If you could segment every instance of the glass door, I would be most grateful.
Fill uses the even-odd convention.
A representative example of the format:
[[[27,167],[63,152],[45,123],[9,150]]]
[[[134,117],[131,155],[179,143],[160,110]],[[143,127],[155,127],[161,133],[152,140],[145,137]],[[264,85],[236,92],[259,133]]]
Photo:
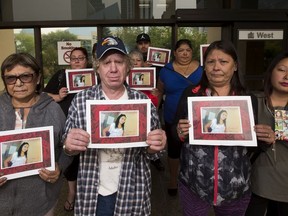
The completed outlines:
[[[256,91],[262,91],[264,74],[267,68],[271,61],[275,56],[286,48],[286,41],[284,40],[286,33],[284,25],[278,24],[269,25],[261,23],[251,23],[247,24],[236,24],[235,27],[236,43],[235,43],[239,54],[241,65],[241,69],[244,75],[244,81],[247,86],[249,90]]]

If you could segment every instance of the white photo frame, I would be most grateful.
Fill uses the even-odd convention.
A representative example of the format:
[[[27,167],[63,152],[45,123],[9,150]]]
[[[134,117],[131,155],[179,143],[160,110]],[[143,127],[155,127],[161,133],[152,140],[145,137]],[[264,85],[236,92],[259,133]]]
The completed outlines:
[[[170,61],[171,50],[169,49],[160,48],[154,47],[149,47],[148,49],[147,58],[147,62],[151,63],[153,65],[162,67]]]
[[[86,100],[86,106],[87,132],[91,135],[90,142],[87,148],[123,148],[140,147],[147,146],[146,141],[148,132],[150,132],[150,128],[151,108],[151,100],[147,99],[143,99],[141,100]],[[120,114],[125,114],[126,118],[124,130],[123,134],[119,135],[110,135],[103,132],[107,130],[106,128],[114,122]]]
[[[66,78],[66,85],[68,89],[68,93],[77,93],[85,89],[89,88],[94,85],[97,85],[97,78],[96,73],[95,73],[93,68],[89,68],[85,69],[67,69],[65,70]]]
[[[215,97],[187,97],[188,107],[188,118],[192,125],[189,129],[189,143],[193,145],[210,145],[233,146],[257,146],[257,141],[256,134],[254,130],[254,118],[251,99],[250,96],[219,96]],[[224,111],[226,111],[226,124],[220,124],[212,129],[207,126],[212,122],[218,123],[217,117],[218,113],[220,114]],[[223,129],[224,126],[225,132]]]
[[[156,88],[156,68],[154,67],[138,67],[130,70],[129,74],[127,77],[126,81],[129,86],[134,89],[141,90],[151,90],[155,88]]]
[[[38,175],[40,169],[44,167],[49,170],[55,170],[54,142],[53,129],[52,125],[51,126],[43,127],[34,128],[3,131],[0,132],[0,144],[1,146],[0,151],[1,163],[0,170],[8,180],[34,175]],[[18,149],[23,142],[30,144],[29,145],[27,156],[27,160],[25,164],[19,164],[15,165],[11,164],[6,165],[5,160],[10,156]]]
[[[200,47],[200,65],[203,66],[204,64],[203,59],[205,51],[206,51],[210,44],[201,44]]]

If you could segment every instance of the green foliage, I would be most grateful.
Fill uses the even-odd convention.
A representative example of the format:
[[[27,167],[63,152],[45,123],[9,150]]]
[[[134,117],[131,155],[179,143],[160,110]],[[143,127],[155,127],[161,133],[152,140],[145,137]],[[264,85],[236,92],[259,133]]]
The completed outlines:
[[[31,54],[33,56],[35,56],[34,38],[33,34],[23,32],[22,30],[20,33],[15,35],[15,39],[16,51],[17,53],[24,52]]]
[[[139,26],[137,27],[107,27],[103,28],[103,37],[110,35],[117,36],[122,39],[128,52],[132,51],[136,46],[136,38],[138,34],[145,32],[151,37],[151,46],[161,48],[174,49],[171,36],[172,34],[172,28],[169,26]],[[57,30],[59,31],[42,34],[42,46],[43,68],[45,83],[51,78],[54,73],[60,69],[66,68],[69,66],[58,65],[58,58],[57,41],[74,41],[78,40],[76,35],[71,33],[67,30]],[[188,27],[180,27],[178,33],[178,39],[189,39],[192,41],[193,51],[193,58],[199,60],[200,52],[200,44],[204,44],[207,43],[207,33],[204,28]],[[27,52],[35,56],[34,37],[32,33],[28,33],[21,31],[20,33],[15,35],[15,40],[17,52]],[[92,44],[90,40],[81,40],[81,46],[86,48],[90,54]]]
[[[188,39],[191,41],[193,50],[193,59],[200,61],[200,45],[203,44],[207,44],[207,31],[203,30],[203,27],[198,28],[196,27],[180,27],[179,30],[178,35],[178,39]]]
[[[122,39],[125,45],[128,52],[129,52],[136,48],[136,39],[137,35],[144,32],[148,34],[151,39],[151,46],[155,47],[171,49],[172,50],[174,49],[174,45],[172,43],[172,37],[171,39],[172,32],[172,28],[169,26],[142,26],[138,27],[120,27],[104,28],[105,36],[111,35],[116,36]],[[180,27],[178,33],[178,39],[187,39],[191,40],[193,48],[193,58],[199,61],[200,57],[200,44],[207,44],[207,32],[203,28],[189,27]],[[111,34],[106,34],[109,32]]]

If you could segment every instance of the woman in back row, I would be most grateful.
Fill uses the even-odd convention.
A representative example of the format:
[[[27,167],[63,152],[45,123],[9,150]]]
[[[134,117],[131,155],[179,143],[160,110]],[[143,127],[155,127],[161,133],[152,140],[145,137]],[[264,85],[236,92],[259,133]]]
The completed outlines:
[[[161,69],[157,86],[159,92],[158,99],[158,109],[160,105],[164,95],[165,95],[164,106],[163,111],[164,109],[165,132],[166,131],[168,146],[168,161],[169,171],[170,177],[168,185],[168,194],[174,197],[177,193],[177,180],[179,165],[179,159],[180,155],[181,143],[173,138],[171,130],[172,125],[175,115],[178,103],[181,95],[185,88],[186,88],[190,85],[194,85],[198,84],[202,76],[203,70],[198,61],[192,59],[192,54],[193,54],[191,41],[187,39],[182,39],[176,42],[174,51],[174,55],[175,59],[171,62],[167,64]]]

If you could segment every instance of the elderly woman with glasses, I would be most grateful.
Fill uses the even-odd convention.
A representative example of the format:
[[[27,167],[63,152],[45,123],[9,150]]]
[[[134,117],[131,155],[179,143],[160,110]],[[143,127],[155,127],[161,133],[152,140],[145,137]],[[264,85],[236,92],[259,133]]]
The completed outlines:
[[[7,57],[2,64],[1,69],[1,76],[4,82],[6,92],[0,96],[0,131],[15,130],[21,130],[27,128],[36,128],[44,126],[53,126],[55,160],[56,164],[55,170],[49,170],[45,168],[45,163],[39,171],[39,175],[34,175],[10,180],[5,176],[10,168],[5,169],[0,175],[0,211],[2,216],[15,215],[39,215],[52,216],[58,199],[61,188],[62,178],[60,178],[61,172],[69,164],[71,159],[62,154],[61,136],[65,121],[65,117],[59,105],[50,97],[46,93],[42,93],[42,75],[39,67],[34,57],[25,53],[13,54]]]

